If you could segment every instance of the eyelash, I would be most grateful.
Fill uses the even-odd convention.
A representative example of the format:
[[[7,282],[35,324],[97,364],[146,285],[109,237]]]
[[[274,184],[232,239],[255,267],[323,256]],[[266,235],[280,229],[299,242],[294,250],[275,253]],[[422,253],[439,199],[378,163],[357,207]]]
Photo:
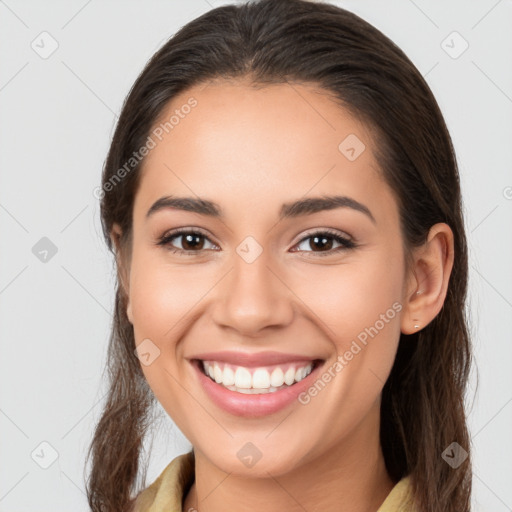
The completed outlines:
[[[326,235],[342,245],[341,246],[330,250],[317,252],[313,251],[304,251],[307,252],[311,252],[322,257],[331,255],[340,251],[357,248],[357,244],[351,240],[340,235],[335,231],[329,229],[325,229],[310,233],[299,241],[296,245],[298,245],[310,238],[317,236]],[[168,246],[167,249],[173,253],[176,253],[191,256],[195,256],[203,250],[194,251],[175,248],[170,245],[171,240],[185,234],[191,234],[200,235],[208,239],[207,235],[197,228],[193,229],[187,228],[180,228],[170,233],[165,234],[158,239],[157,246]],[[293,251],[297,253],[302,251]]]

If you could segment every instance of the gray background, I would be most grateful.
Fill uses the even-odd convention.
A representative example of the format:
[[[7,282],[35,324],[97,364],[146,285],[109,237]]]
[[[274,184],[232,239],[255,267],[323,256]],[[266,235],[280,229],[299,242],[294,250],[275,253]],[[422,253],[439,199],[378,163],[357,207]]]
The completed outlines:
[[[114,282],[113,261],[102,240],[97,199],[93,195],[122,102],[147,59],[183,24],[223,2],[210,0],[164,1],[0,1],[0,336],[1,342],[0,375],[0,512],[88,510],[84,490],[84,456],[107,389],[101,379],[112,312]],[[512,30],[512,2],[503,0],[407,1],[357,0],[333,2],[362,16],[392,38],[409,56],[428,81],[441,106],[453,138],[460,166],[470,251],[470,291],[468,307],[471,318],[479,380],[477,391],[475,371],[471,380],[469,417],[474,458],[474,510],[512,511],[512,442],[510,434],[512,419],[511,329],[512,325],[512,170]],[[187,441],[164,413],[153,447],[147,483],[151,483],[173,457],[189,449]]]

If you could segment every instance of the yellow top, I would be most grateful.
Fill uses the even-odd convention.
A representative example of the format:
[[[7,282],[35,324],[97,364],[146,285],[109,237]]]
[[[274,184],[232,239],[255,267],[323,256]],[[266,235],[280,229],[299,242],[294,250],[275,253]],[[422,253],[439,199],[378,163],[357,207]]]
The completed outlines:
[[[137,496],[134,507],[133,512],[187,512],[182,510],[182,503],[185,496],[193,482],[195,476],[193,451],[180,455],[173,459],[154,482]],[[415,512],[410,496],[410,477],[405,477],[397,483],[385,500],[376,512]]]

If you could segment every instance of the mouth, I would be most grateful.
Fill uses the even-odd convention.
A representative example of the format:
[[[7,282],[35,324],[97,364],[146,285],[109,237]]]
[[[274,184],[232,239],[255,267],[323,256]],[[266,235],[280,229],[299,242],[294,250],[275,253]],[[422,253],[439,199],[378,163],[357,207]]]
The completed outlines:
[[[230,414],[247,418],[255,418],[273,414],[295,403],[300,405],[299,396],[313,385],[325,363],[324,359],[303,360],[264,366],[240,366],[222,361],[195,359],[189,359],[198,378],[199,383],[209,400],[214,404]]]
[[[248,367],[233,365],[225,362],[201,360],[195,359],[195,363],[203,374],[214,382],[231,391],[244,394],[259,394],[274,393],[292,387],[303,380],[324,361],[317,359],[306,362],[300,362],[265,366],[261,367]]]

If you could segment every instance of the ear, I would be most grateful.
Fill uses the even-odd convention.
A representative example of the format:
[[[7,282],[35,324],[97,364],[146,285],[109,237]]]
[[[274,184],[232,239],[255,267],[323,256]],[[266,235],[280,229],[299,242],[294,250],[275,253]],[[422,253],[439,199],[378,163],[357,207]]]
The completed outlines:
[[[126,259],[122,249],[121,238],[122,234],[122,230],[118,223],[114,223],[110,235],[113,247],[115,248],[115,252],[117,271],[118,278],[126,298],[127,306],[127,316],[131,324],[132,322],[132,315],[129,291],[129,270],[126,266]]]
[[[453,231],[446,223],[438,223],[431,227],[426,241],[424,245],[415,249],[413,255],[414,263],[409,272],[404,300],[404,306],[401,321],[401,333],[410,334],[417,332],[431,322],[441,310],[446,296],[450,275],[453,267],[454,253]]]

